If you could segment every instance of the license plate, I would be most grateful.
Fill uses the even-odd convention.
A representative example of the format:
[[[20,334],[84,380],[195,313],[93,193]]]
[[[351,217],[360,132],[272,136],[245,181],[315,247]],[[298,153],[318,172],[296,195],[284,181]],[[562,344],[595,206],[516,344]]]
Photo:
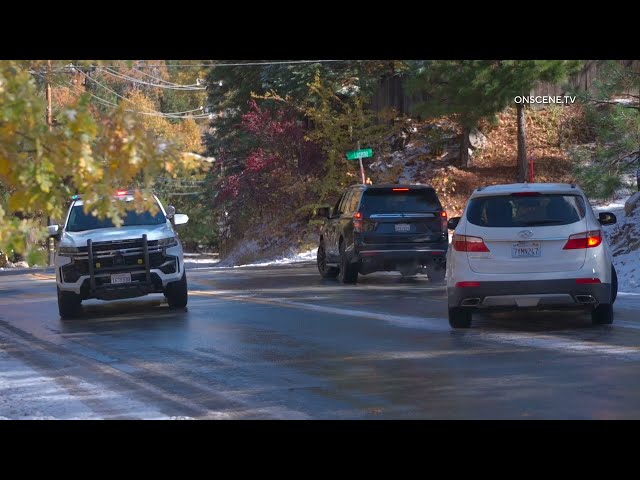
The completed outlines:
[[[410,224],[402,223],[400,224],[395,224],[395,231],[398,232],[410,232],[411,228],[411,226]]]
[[[518,242],[512,244],[512,258],[531,257],[541,257],[541,249],[540,242]]]
[[[131,274],[129,273],[121,273],[117,274],[111,274],[111,284],[115,284],[130,283],[131,281]]]

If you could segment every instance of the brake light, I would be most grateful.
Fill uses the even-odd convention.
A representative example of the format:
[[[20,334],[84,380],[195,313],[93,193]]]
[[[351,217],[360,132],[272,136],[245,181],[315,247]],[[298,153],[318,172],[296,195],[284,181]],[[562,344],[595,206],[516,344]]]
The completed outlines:
[[[480,286],[480,282],[474,281],[462,281],[456,283],[456,287],[460,288],[469,287],[478,287]]]
[[[392,191],[401,192],[405,192],[411,190],[408,188],[393,188]]]
[[[362,212],[356,212],[354,215],[354,224],[353,222],[354,229],[354,233],[361,233],[363,230],[363,216]]]
[[[127,190],[117,190],[116,192],[116,196],[123,196],[128,194]]]
[[[581,249],[598,247],[602,242],[602,230],[595,230],[593,231],[584,232],[569,236],[567,244],[563,248],[564,250],[575,249]]]
[[[441,229],[443,236],[446,236],[448,232],[448,226],[447,215],[446,211],[442,211],[440,214],[441,220]]]
[[[602,281],[598,278],[578,278],[580,279],[576,279],[576,283],[579,284],[600,284],[601,282]]]
[[[509,196],[516,197],[532,197],[539,196],[542,194],[539,192],[517,192],[513,193]]]
[[[454,249],[457,251],[470,252],[490,252],[484,241],[481,237],[477,237],[454,234],[452,241]]]

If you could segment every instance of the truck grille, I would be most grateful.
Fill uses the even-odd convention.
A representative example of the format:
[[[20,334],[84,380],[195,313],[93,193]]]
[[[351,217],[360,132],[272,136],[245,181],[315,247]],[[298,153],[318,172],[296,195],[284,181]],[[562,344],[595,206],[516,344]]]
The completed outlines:
[[[144,258],[142,253],[134,255],[115,255],[107,257],[102,257],[94,259],[95,274],[97,275],[106,271],[110,272],[135,270],[139,268],[144,269]],[[75,282],[80,276],[89,274],[89,268],[88,259],[74,259],[73,263],[63,266],[62,271],[65,282]],[[175,272],[175,257],[171,256],[166,256],[159,252],[149,254],[150,266],[151,269],[156,269],[161,267],[165,262],[172,261],[173,268],[169,272],[165,266],[161,270],[165,273],[171,273]]]

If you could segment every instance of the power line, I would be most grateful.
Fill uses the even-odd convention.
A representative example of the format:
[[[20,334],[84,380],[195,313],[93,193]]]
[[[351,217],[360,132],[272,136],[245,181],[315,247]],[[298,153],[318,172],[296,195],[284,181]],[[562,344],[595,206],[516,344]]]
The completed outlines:
[[[181,85],[168,81],[154,76],[150,74],[138,69],[134,67],[133,70],[141,74],[149,77],[157,81],[162,82],[168,85],[179,86]],[[197,82],[196,85],[198,85]]]
[[[155,84],[133,77],[117,72],[113,71],[109,68],[100,68],[99,70],[107,73],[115,77],[131,81],[131,82],[155,87],[168,89],[190,91],[202,90],[206,90],[206,87],[202,87],[197,84],[189,85],[180,85],[176,84],[170,85]]]
[[[354,60],[291,60],[293,61],[276,61],[254,62],[230,63],[213,63],[191,64],[147,64],[137,65],[137,68],[148,67],[148,68],[159,67],[218,67],[241,66],[254,66],[271,65],[294,64],[332,63],[342,63],[352,61]],[[131,68],[124,65],[94,65],[95,67],[124,68]],[[355,61],[359,62],[363,60],[355,60]]]
[[[175,115],[171,113],[167,113],[159,112],[153,109],[145,108],[146,112],[137,110],[126,110],[133,112],[145,115],[156,116],[161,116],[167,118],[207,118],[210,116],[208,114],[196,115],[185,116],[181,115]],[[135,106],[135,103],[119,94],[113,90],[99,82],[80,70],[79,70],[81,74],[98,85],[125,101]]]
[[[191,115],[186,115],[191,112],[200,111],[203,109],[200,108],[178,112],[166,112],[148,111],[146,112],[137,110],[127,109],[125,111],[144,115],[157,116],[176,119],[189,119],[187,118],[200,119],[209,118],[211,114]],[[101,104],[108,107],[114,108],[118,107],[118,104],[97,96],[90,92],[84,91],[70,82],[66,82],[73,88],[81,93],[87,93]],[[69,87],[56,83],[57,86],[68,89]],[[131,103],[131,101],[124,99]]]

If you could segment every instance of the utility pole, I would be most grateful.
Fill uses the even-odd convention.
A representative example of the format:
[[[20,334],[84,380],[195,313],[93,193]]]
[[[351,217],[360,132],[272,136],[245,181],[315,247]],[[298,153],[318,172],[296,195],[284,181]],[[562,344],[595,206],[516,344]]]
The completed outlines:
[[[366,185],[366,180],[365,173],[363,165],[362,157],[360,157],[358,158],[359,162],[360,170],[361,171],[362,183],[364,185]],[[358,141],[357,144],[357,149],[360,150],[360,141]]]
[[[47,116],[46,120],[49,127],[49,131],[51,131],[53,127],[52,100],[52,91],[50,78],[52,69],[51,64],[51,60],[48,60],[47,63],[48,64],[47,75],[46,95],[47,101]],[[48,237],[49,262],[49,266],[54,265],[55,241],[53,237]],[[49,225],[51,221],[50,217],[47,214],[47,225]]]
[[[529,167],[527,155],[526,134],[526,121],[524,105],[521,103],[517,103],[517,143],[518,147],[517,152],[517,182],[520,183],[531,181],[528,177],[528,173]]]
[[[51,132],[53,124],[52,107],[52,92],[50,80],[52,66],[51,68],[51,60],[48,60],[47,81],[46,91],[47,105],[47,123]]]

